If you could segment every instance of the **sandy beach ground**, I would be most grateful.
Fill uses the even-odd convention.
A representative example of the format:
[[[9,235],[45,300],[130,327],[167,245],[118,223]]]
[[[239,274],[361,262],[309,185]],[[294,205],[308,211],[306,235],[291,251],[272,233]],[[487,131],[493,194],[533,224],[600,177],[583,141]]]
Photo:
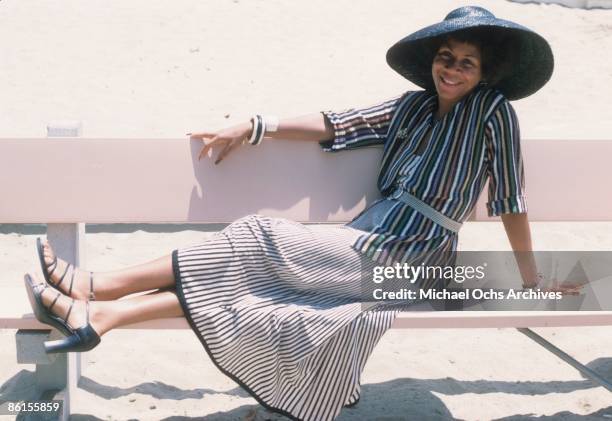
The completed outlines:
[[[237,0],[152,2],[148,1],[4,1],[0,1],[0,137],[44,137],[47,122],[59,119],[82,120],[86,137],[180,137],[189,131],[214,129],[246,120],[254,112],[291,116],[321,110],[367,105],[415,88],[387,67],[383,56],[389,46],[407,34],[443,18],[448,11],[465,3],[441,0],[428,4],[415,1],[257,1]],[[339,420],[601,420],[612,419],[612,394],[596,385],[514,329],[389,330],[375,349],[362,376],[363,396],[359,405],[343,411]],[[116,330],[105,336],[101,345],[89,353],[73,409],[73,420],[281,420],[286,418],[269,413],[211,364],[194,333],[188,330],[159,332]],[[609,101],[612,91],[612,11],[572,9],[554,5],[522,4],[492,0],[477,2],[499,16],[522,23],[548,38],[555,54],[556,66],[552,80],[536,95],[513,103],[520,118],[523,138],[612,139],[612,122]],[[157,227],[92,230],[87,236],[87,268],[100,272],[140,263],[205,239],[208,234],[194,229],[163,232]],[[535,250],[612,250],[612,223],[558,223],[531,223]],[[581,361],[612,379],[612,331],[611,327],[534,329]],[[33,242],[45,229],[0,226],[0,284],[18,284],[26,271],[38,270]],[[15,364],[15,331],[1,330],[0,339],[0,399],[29,396],[33,366]],[[460,235],[461,250],[511,250],[501,223],[466,223]]]
[[[378,344],[363,373],[363,398],[357,406],[343,411],[340,420],[525,420],[606,420],[612,413],[612,393],[582,377],[579,373],[514,329],[420,329],[388,331]],[[131,330],[115,330],[104,336],[102,344],[87,354],[86,365],[73,409],[73,420],[283,420],[287,418],[269,413],[214,367],[193,332],[189,330],[155,332]],[[175,248],[196,244],[210,234],[201,231],[155,232],[140,229],[126,232],[95,232],[87,234],[87,259],[91,270],[110,270],[144,262],[170,252]],[[583,327],[579,328],[539,328],[534,330],[593,369],[612,379],[612,338],[610,327]],[[612,250],[612,235],[601,235],[612,232],[612,223],[531,223],[536,250],[564,250],[571,246],[576,250]],[[3,282],[20,282],[25,271],[38,270],[35,249],[35,237],[45,232],[40,228],[0,234],[2,261],[8,263],[3,269]],[[22,396],[30,391],[33,366],[15,364],[14,331],[0,331],[0,376],[2,397]],[[501,223],[467,223],[462,230],[461,250],[493,249],[510,250]]]

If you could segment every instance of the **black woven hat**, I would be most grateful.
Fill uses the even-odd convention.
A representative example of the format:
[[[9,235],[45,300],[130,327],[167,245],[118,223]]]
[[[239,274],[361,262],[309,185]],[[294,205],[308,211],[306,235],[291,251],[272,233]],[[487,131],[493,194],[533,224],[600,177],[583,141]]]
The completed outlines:
[[[492,13],[482,7],[466,6],[451,11],[443,21],[417,31],[395,43],[386,53],[387,62],[393,69],[412,82],[425,89],[432,89],[434,85],[431,72],[434,53],[431,40],[458,32],[477,28],[491,35],[498,35],[510,41],[505,45],[512,45],[513,51],[502,52],[512,57],[511,62],[503,76],[495,85],[510,101],[526,97],[534,93],[547,83],[552,74],[554,63],[552,51],[547,41],[541,36],[529,29],[513,22],[496,18]]]

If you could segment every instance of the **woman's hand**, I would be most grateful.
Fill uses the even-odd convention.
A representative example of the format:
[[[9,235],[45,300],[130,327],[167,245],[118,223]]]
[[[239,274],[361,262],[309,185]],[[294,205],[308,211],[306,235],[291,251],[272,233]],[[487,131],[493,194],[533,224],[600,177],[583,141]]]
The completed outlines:
[[[223,159],[237,146],[241,144],[250,137],[252,129],[252,123],[248,122],[214,132],[187,133],[191,139],[198,139],[202,141],[204,145],[199,154],[198,159],[199,160],[208,153],[209,149],[216,146],[224,146],[214,163],[217,164]]]
[[[551,279],[544,282],[538,282],[528,285],[524,284],[523,287],[526,288],[530,288],[539,289],[544,292],[559,292],[563,295],[579,295],[582,289],[589,281],[578,281],[570,282],[566,281],[560,282],[555,279]]]

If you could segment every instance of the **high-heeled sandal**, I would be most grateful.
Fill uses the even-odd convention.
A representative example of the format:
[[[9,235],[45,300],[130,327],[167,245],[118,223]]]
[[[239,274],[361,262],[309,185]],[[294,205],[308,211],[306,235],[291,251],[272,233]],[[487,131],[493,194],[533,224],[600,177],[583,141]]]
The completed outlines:
[[[71,303],[65,318],[59,317],[50,312],[53,307],[62,293],[58,292],[51,305],[47,308],[42,301],[42,291],[48,287],[47,284],[35,284],[30,275],[26,274],[24,279],[28,296],[31,306],[38,321],[42,323],[48,324],[56,328],[66,336],[66,338],[58,340],[44,342],[45,353],[74,352],[82,352],[90,350],[97,346],[101,341],[99,334],[95,331],[89,322],[89,301],[85,301],[86,305],[86,324],[76,329],[72,328],[67,321],[74,305],[75,300],[71,297]]]
[[[37,250],[43,274],[46,282],[55,289],[65,295],[70,296],[72,291],[76,269],[71,263],[68,263],[64,272],[61,276],[58,282],[54,283],[51,279],[51,276],[57,267],[57,256],[54,254],[54,259],[48,266],[44,259],[44,249],[40,238],[37,238]],[[63,281],[68,271],[72,266],[70,285],[67,293],[58,287]],[[96,300],[94,292],[93,279],[93,272],[90,271],[90,291],[87,300],[92,301]]]
[[[59,291],[49,307],[45,306],[42,301],[42,292],[47,288],[47,284],[35,284],[33,280],[29,274],[26,274],[24,278],[28,297],[35,316],[38,321],[53,326],[66,336],[72,335],[70,328],[58,317],[51,313],[51,310],[59,298],[61,294]],[[70,310],[66,318],[67,320]]]

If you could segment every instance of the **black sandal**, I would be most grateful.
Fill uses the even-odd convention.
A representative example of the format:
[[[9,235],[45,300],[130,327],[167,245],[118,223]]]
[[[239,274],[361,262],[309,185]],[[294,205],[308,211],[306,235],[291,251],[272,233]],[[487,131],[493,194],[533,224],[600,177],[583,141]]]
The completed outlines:
[[[37,250],[43,274],[46,282],[55,289],[65,295],[71,296],[75,274],[75,267],[70,263],[68,263],[64,272],[57,283],[52,282],[51,276],[57,267],[58,262],[55,254],[54,259],[48,266],[44,259],[44,249],[40,238],[37,238]],[[72,266],[70,285],[67,293],[58,287],[63,281],[68,271]],[[93,272],[90,271],[90,291],[87,300],[92,301],[96,300],[94,292],[93,281]]]
[[[37,320],[43,323],[53,326],[66,336],[72,335],[72,330],[67,323],[67,320],[72,309],[72,304],[64,320],[52,313],[51,310],[56,303],[62,293],[58,291],[56,296],[49,307],[47,307],[43,304],[42,297],[42,292],[49,286],[45,283],[35,284],[34,281],[29,274],[26,274],[24,279],[29,300]]]
[[[90,350],[99,344],[101,340],[99,335],[93,328],[89,322],[89,301],[85,301],[86,305],[86,324],[76,329],[72,328],[67,321],[74,305],[75,300],[71,298],[71,303],[65,318],[54,315],[51,310],[59,298],[62,293],[58,292],[51,305],[47,307],[43,304],[41,296],[43,291],[49,286],[46,284],[35,284],[30,275],[26,274],[24,279],[28,296],[31,306],[38,321],[42,323],[48,324],[56,328],[64,334],[67,338],[51,341],[45,341],[44,346],[46,353],[72,352],[82,352]]]

